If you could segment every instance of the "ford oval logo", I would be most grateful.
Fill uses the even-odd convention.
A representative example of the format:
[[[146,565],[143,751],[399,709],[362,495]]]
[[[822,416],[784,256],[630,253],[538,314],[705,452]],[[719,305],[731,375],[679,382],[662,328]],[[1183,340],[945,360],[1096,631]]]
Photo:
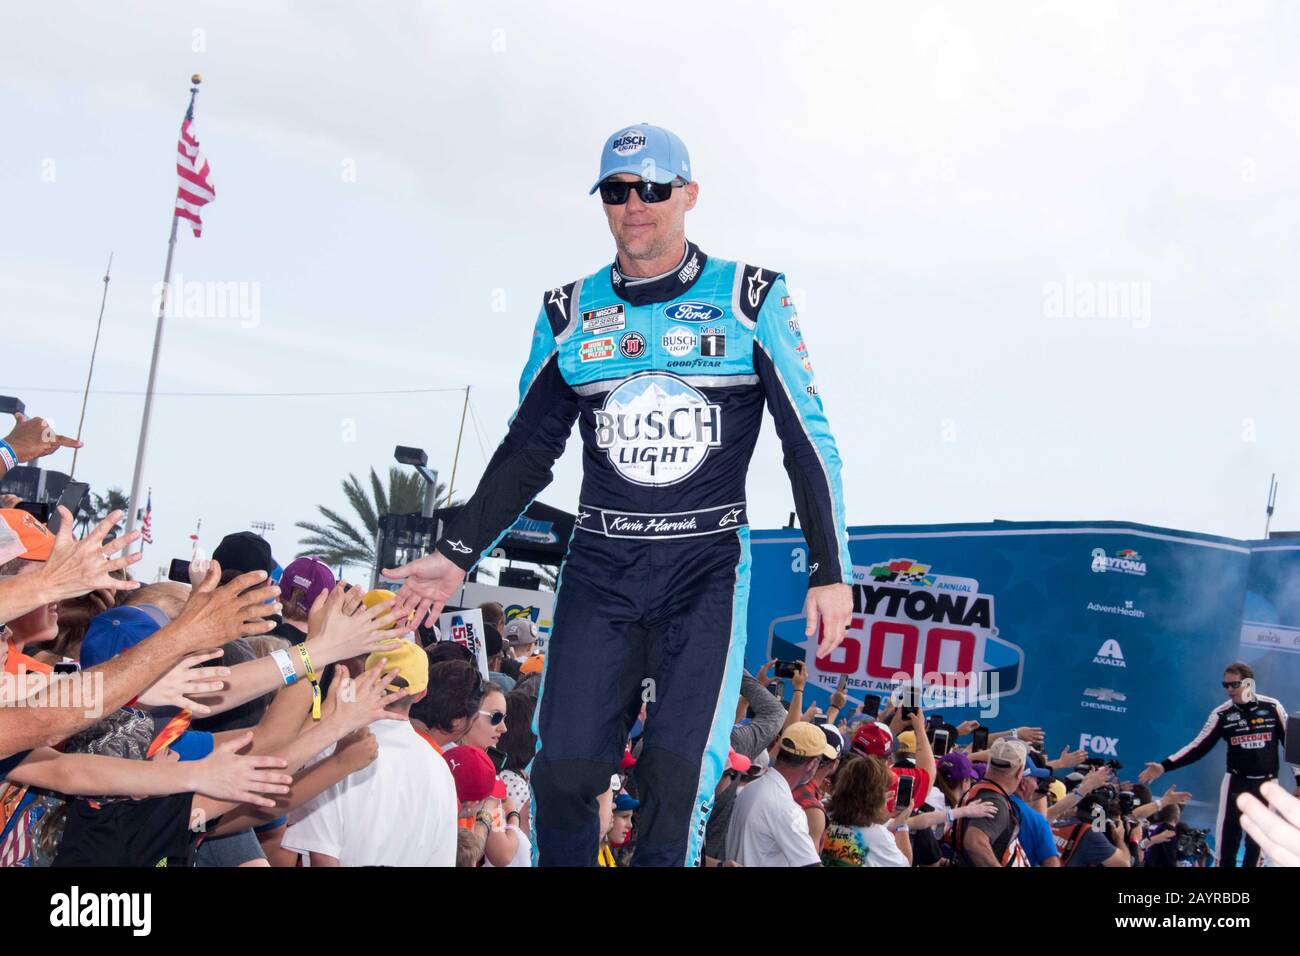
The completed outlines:
[[[700,302],[684,302],[671,305],[664,310],[664,315],[671,321],[701,322],[717,320],[723,317],[724,312],[721,308]]]

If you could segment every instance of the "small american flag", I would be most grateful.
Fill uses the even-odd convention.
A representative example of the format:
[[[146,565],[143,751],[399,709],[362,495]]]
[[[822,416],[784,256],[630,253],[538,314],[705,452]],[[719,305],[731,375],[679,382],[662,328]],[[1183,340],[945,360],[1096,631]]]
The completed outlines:
[[[194,111],[194,98],[192,95],[181,130],[178,142],[177,167],[179,182],[174,215],[191,220],[194,237],[201,236],[202,226],[200,214],[201,208],[215,198],[215,190],[210,181],[210,167],[201,150],[193,129]]]
[[[148,495],[146,507],[144,511],[141,529],[141,538],[144,543],[153,544],[151,533],[152,516],[151,488]]]

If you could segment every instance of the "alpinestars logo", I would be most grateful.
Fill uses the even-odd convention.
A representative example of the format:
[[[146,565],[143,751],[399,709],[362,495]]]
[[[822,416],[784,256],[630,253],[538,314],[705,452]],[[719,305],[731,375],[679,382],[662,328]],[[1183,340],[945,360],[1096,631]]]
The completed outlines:
[[[709,451],[722,443],[721,406],[710,403],[702,393],[670,373],[648,372],[629,378],[608,394],[603,407],[595,412],[596,446],[606,452],[613,467],[626,480],[642,486],[663,486],[682,481],[699,468]]]
[[[1091,553],[1091,570],[1095,573],[1118,572],[1140,576],[1145,576],[1147,572],[1147,566],[1139,553],[1132,549],[1124,549],[1117,551],[1113,557],[1109,557],[1103,548],[1095,548]]]
[[[754,308],[758,307],[763,291],[769,283],[768,281],[763,279],[763,271],[757,268],[748,278],[748,285],[747,294],[749,305]]]
[[[1126,662],[1121,648],[1117,640],[1108,639],[1100,647],[1093,659],[1092,663],[1122,668],[1126,668]]]

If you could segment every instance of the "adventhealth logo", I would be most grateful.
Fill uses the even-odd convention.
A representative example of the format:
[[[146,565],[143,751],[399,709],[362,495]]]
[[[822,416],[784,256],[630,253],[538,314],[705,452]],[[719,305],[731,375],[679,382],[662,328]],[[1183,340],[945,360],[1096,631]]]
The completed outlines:
[[[78,886],[73,885],[69,893],[56,893],[51,898],[50,925],[56,927],[131,927],[134,936],[148,936],[151,931],[151,893],[81,893]]]

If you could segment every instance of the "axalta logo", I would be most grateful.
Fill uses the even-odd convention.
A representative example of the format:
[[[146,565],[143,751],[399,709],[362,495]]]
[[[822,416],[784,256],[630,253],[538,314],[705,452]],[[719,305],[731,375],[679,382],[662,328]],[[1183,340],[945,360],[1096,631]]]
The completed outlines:
[[[643,149],[647,143],[647,139],[644,133],[638,129],[633,128],[626,130],[618,135],[611,144],[611,151],[620,156],[632,155]]]
[[[608,394],[603,407],[595,412],[595,433],[597,446],[606,452],[612,465],[621,476],[632,483],[648,486],[670,485],[685,479],[699,467],[711,448],[719,447],[722,443],[720,406],[710,403],[702,393],[675,376],[660,372],[649,372],[629,378]]]
[[[701,322],[714,321],[722,318],[724,314],[723,309],[701,302],[683,302],[670,305],[664,309],[663,315],[670,321]]]
[[[1108,556],[1103,548],[1095,548],[1091,553],[1091,569],[1094,573],[1117,572],[1140,576],[1147,575],[1147,566],[1139,553],[1132,549],[1124,549],[1117,551],[1113,557]]]
[[[1118,757],[1118,739],[1101,735],[1095,735],[1081,732],[1079,742],[1079,749],[1088,750],[1097,755],[1114,757]]]
[[[1093,659],[1093,663],[1122,668],[1126,668],[1126,662],[1118,641],[1110,638],[1102,644]]]
[[[698,336],[687,328],[678,326],[671,329],[662,336],[661,343],[665,351],[676,357],[681,357],[693,351],[698,343]]]

